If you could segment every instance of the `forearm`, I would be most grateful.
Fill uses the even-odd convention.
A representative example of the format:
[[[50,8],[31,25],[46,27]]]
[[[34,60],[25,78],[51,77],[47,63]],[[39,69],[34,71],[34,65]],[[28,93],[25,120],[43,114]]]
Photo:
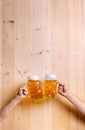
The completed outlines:
[[[15,97],[0,111],[0,120],[4,119],[16,106],[21,100],[22,99],[17,96]]]
[[[66,97],[72,104],[76,106],[79,111],[84,115],[85,115],[85,102],[84,102],[79,99],[74,95],[70,92],[68,92],[66,96]]]

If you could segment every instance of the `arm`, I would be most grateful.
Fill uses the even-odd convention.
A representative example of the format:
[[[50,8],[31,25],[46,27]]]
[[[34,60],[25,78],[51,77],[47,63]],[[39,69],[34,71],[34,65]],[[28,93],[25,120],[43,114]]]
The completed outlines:
[[[9,115],[9,114],[17,105],[20,101],[28,95],[28,91],[26,87],[26,85],[24,85],[24,86],[20,88],[17,95],[8,103],[5,107],[1,109],[0,114],[0,121],[2,121],[5,117]]]
[[[61,84],[59,84],[59,86],[58,90],[59,94],[63,96],[67,99],[74,105],[75,105],[79,112],[80,111],[84,116],[85,114],[85,102],[77,98],[75,95],[65,88],[65,86]]]

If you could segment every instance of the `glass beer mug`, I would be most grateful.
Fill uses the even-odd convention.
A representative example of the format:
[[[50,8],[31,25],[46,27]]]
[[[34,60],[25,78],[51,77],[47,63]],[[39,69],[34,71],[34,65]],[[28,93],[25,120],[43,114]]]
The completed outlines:
[[[31,75],[33,76],[29,76],[28,79],[28,89],[30,96],[30,98],[34,101],[39,101],[43,100],[43,91],[40,80],[38,75]]]
[[[58,93],[58,91],[57,93],[58,89],[57,86],[58,88],[58,83],[56,75],[52,74],[51,75],[47,75],[45,76],[44,89],[44,93],[46,98],[56,98],[56,97]]]

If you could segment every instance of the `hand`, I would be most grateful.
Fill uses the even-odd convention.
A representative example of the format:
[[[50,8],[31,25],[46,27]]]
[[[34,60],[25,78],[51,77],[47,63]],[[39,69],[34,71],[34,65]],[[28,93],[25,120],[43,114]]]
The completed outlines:
[[[64,85],[60,83],[59,84],[58,89],[58,93],[61,95],[65,97],[67,96],[68,91],[65,86],[66,85]]]
[[[26,84],[21,87],[19,89],[17,96],[21,99],[25,98],[28,94],[27,85]]]

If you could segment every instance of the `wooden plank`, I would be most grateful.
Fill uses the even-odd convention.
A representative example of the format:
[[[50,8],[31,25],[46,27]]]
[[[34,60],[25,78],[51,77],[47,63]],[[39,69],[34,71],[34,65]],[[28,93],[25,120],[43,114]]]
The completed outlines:
[[[0,0],[0,110],[2,106],[2,0]],[[0,130],[2,130],[1,126],[1,122],[0,125]]]
[[[70,63],[70,69],[69,67],[70,71],[69,70],[70,76],[69,75],[70,80],[70,86],[71,92],[72,90],[74,94],[78,96],[78,97],[83,98],[83,94],[84,94],[83,91],[84,81],[84,77],[83,68],[84,70],[83,64],[84,66],[83,61],[84,56],[83,53],[83,25],[83,6],[82,8],[83,4],[82,1],[78,1],[74,0],[76,1],[69,1],[69,17],[70,15],[69,23],[70,31],[69,36],[70,40],[69,45],[70,49],[69,50],[70,55],[69,59]],[[81,129],[81,125],[79,124],[82,124],[82,129],[84,129],[84,125],[82,120],[78,117],[77,118],[77,113],[75,118],[73,113],[73,111],[71,115],[70,128],[71,130],[74,129]],[[81,94],[82,96],[80,96]]]
[[[3,32],[2,39],[2,55],[3,59],[2,60],[3,64],[2,73],[2,83],[3,87],[2,91],[2,95],[3,107],[13,96],[13,92],[14,88],[13,90],[14,84],[14,74],[13,76],[14,69],[13,71],[14,67],[14,12],[13,8],[14,2],[10,0],[8,1],[4,0],[3,2],[2,0],[2,18],[3,22],[2,27],[2,34]],[[13,120],[13,113],[11,113],[10,116],[7,117],[6,120],[5,119],[3,123],[2,121],[2,128],[3,130],[12,128]]]
[[[63,4],[62,5],[62,0],[57,0],[59,1],[54,0],[53,2],[52,0],[52,64],[51,62],[52,66],[52,70],[54,74],[55,73],[58,77],[58,80],[64,82],[68,88],[69,86],[69,21],[68,4],[68,0],[64,0]],[[64,105],[65,103],[62,102],[63,98],[61,101],[57,99],[58,100],[54,101],[53,108],[53,129],[55,130],[59,128],[60,130],[69,129],[70,129],[70,120],[69,116],[70,118],[69,108]]]
[[[30,67],[29,69],[29,55],[30,57],[29,49],[30,51],[29,46],[29,17],[30,19],[29,14],[29,1],[19,0],[21,1],[15,1],[14,5],[15,11],[15,19],[14,17],[15,21],[14,34],[14,39],[15,43],[14,48],[14,87],[15,91],[19,86],[20,88],[20,85],[26,82],[27,82],[27,78]],[[13,128],[17,130],[28,129],[26,130],[30,129],[30,107],[29,103],[24,102],[23,104],[23,102],[19,104],[16,108],[14,112],[14,125],[15,127]]]
[[[31,54],[29,62],[30,66],[30,74],[34,74],[38,73],[40,75],[40,79],[43,81],[46,73],[51,73],[51,41],[50,43],[51,35],[51,31],[50,33],[51,28],[50,17],[51,19],[50,13],[51,5],[50,1],[42,1],[42,2],[39,0],[33,1],[35,0],[31,0],[30,5],[30,52]],[[31,105],[30,112],[30,124],[31,130],[35,130],[35,127],[38,130],[43,130],[43,126],[44,124],[44,129],[47,129],[52,130],[52,105],[49,101],[48,104],[44,103],[44,104],[37,105],[35,104]],[[49,124],[48,122],[49,119]]]

